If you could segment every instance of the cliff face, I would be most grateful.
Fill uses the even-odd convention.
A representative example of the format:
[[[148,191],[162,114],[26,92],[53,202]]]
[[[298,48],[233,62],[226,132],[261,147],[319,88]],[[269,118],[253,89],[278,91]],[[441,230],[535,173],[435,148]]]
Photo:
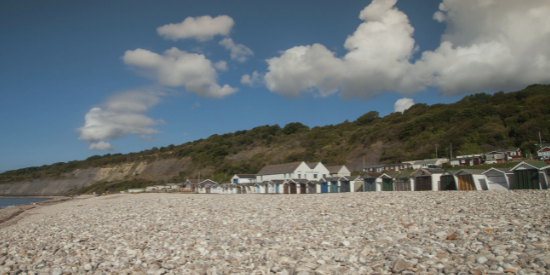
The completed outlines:
[[[77,169],[69,173],[64,174],[60,177],[55,179],[38,179],[0,184],[0,196],[44,196],[65,195],[69,192],[74,191],[88,186],[95,182],[119,180],[130,178],[137,179],[168,180],[182,171],[188,169],[191,162],[189,158],[179,159],[174,158],[155,161],[150,163],[126,163],[110,167],[100,168]]]

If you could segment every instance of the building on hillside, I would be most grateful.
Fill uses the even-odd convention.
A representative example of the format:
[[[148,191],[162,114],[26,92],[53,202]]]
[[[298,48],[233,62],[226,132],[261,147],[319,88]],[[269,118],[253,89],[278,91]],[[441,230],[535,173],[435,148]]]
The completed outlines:
[[[319,162],[306,164],[305,162],[295,162],[291,163],[272,165],[268,165],[264,167],[257,173],[256,177],[256,181],[259,182],[270,180],[302,179],[317,180],[329,174],[329,172],[323,164]]]
[[[541,148],[541,149],[537,151],[537,156],[542,160],[550,159],[550,148],[548,145],[547,147]]]
[[[185,183],[184,184],[183,191],[199,193],[205,193],[210,190],[206,190],[206,186],[207,188],[213,184],[217,184],[217,183],[209,179],[202,180],[198,179],[187,179]]]
[[[127,193],[140,193],[145,192],[145,188],[131,188],[133,189],[129,189],[128,188]]]
[[[403,163],[407,163],[411,165],[412,169],[429,168],[442,167],[443,163],[447,163],[450,161],[446,158],[439,158],[435,159],[415,160],[407,161],[403,161]]]
[[[522,158],[522,154],[521,149],[517,148],[513,149],[501,149],[490,152],[486,154],[485,155],[485,162],[489,164],[496,163],[501,163],[511,161],[520,161]]]
[[[347,165],[338,165],[334,166],[328,166],[326,167],[329,172],[329,177],[340,177],[351,176],[351,171],[345,166]]]
[[[254,174],[235,174],[231,179],[231,183],[234,184],[256,183],[256,175]]]
[[[454,159],[451,159],[450,164],[452,166],[470,166],[479,165],[483,164],[484,160],[482,154],[478,154],[474,155],[468,155],[458,156]]]
[[[379,173],[383,171],[396,172],[412,169],[412,164],[408,163],[399,163],[397,164],[384,164],[370,165],[366,165],[363,170],[363,172],[377,172]]]

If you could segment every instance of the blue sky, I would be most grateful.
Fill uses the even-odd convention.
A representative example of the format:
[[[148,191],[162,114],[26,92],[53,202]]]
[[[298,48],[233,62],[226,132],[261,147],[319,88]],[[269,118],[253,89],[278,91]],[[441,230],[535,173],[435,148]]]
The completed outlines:
[[[268,124],[285,124],[298,121],[312,127],[351,121],[374,109],[384,116],[393,112],[396,101],[405,97],[417,103],[452,103],[469,93],[480,92],[511,91],[533,83],[549,83],[548,73],[532,73],[549,67],[548,30],[544,15],[549,2],[532,0],[519,7],[511,0],[471,9],[479,1],[432,1],[355,1],[297,0],[259,1],[246,0],[234,1],[19,1],[7,0],[0,3],[0,126],[0,171],[82,159],[97,154],[135,152],[151,148],[183,143],[206,137]],[[204,67],[196,73],[210,85],[192,88],[194,80],[184,73],[172,70],[165,51],[174,47],[179,50],[175,58],[192,57]],[[188,35],[174,39],[160,33],[157,28],[171,24],[179,24],[188,18],[195,20],[203,16],[211,16],[214,31],[199,25],[189,34],[188,24],[175,25],[175,30]],[[537,33],[525,33],[514,29],[514,24],[502,24],[509,15],[529,8],[540,10],[515,23],[540,29]],[[219,42],[228,38],[254,53],[243,56],[246,61],[231,58],[229,51]],[[242,76],[256,71],[258,75],[252,87],[241,82]],[[538,59],[537,67],[517,60]],[[226,70],[213,66],[218,61],[226,61]],[[159,56],[166,58],[153,65],[146,65]],[[223,15],[234,23],[215,21]],[[229,87],[224,95],[216,85]],[[206,39],[200,32],[215,32]],[[483,20],[489,13],[494,22]],[[118,121],[116,125],[105,122],[113,119]],[[147,54],[138,56],[137,49]],[[518,44],[518,37],[527,43]],[[500,62],[507,62],[507,71]]]

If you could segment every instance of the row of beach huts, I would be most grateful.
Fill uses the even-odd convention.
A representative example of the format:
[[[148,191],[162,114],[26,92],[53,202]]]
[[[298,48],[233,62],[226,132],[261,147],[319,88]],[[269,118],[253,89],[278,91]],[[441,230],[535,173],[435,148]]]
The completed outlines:
[[[312,163],[298,162],[266,166],[256,174],[236,174],[231,178],[231,182],[221,184],[209,179],[189,179],[184,183],[173,183],[164,185],[150,186],[145,189],[128,190],[128,192],[167,192],[180,191],[203,194],[312,194],[358,192],[395,191],[447,191],[458,190],[463,191],[486,190],[543,189],[548,189],[550,177],[550,165],[541,161],[521,161],[511,168],[493,168],[486,170],[472,169],[448,170],[440,168],[423,167],[414,169],[402,164],[389,168],[393,165],[385,165],[383,173],[373,172],[372,167],[368,165],[362,165],[362,176],[352,176],[351,170],[348,165],[326,166],[319,162]]]

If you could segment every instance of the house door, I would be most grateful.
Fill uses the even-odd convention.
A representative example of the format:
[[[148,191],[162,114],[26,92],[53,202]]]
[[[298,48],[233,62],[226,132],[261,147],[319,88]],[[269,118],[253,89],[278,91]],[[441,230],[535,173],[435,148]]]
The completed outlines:
[[[343,181],[339,182],[341,183],[340,191],[341,193],[346,192],[350,192],[350,182],[348,181]]]
[[[431,180],[432,180],[431,176],[423,176],[421,177],[416,177],[414,181],[414,185],[415,191],[431,191],[432,189],[432,184]]]
[[[338,193],[338,182],[336,181],[332,181],[334,182],[331,182],[330,188],[331,188],[330,192],[333,193]]]
[[[438,190],[444,191],[457,190],[455,181],[453,176],[451,175],[445,175],[440,178],[440,189]]]
[[[321,185],[321,193],[328,193],[328,183],[326,182],[322,182]]]
[[[530,169],[526,170],[515,170],[514,173],[514,189],[540,189],[539,178],[539,171],[535,169]]]
[[[296,183],[291,183],[293,182],[289,183],[290,187],[290,194],[297,194],[297,190]]]
[[[367,178],[365,179],[364,180],[364,192],[372,192],[376,191],[376,179],[372,178]]]
[[[394,179],[388,178],[383,178],[382,187],[382,191],[394,191],[393,180]]]
[[[473,179],[471,175],[459,175],[458,177],[457,175],[458,181],[458,189],[462,191],[475,191],[476,189],[475,185],[474,184]]]

